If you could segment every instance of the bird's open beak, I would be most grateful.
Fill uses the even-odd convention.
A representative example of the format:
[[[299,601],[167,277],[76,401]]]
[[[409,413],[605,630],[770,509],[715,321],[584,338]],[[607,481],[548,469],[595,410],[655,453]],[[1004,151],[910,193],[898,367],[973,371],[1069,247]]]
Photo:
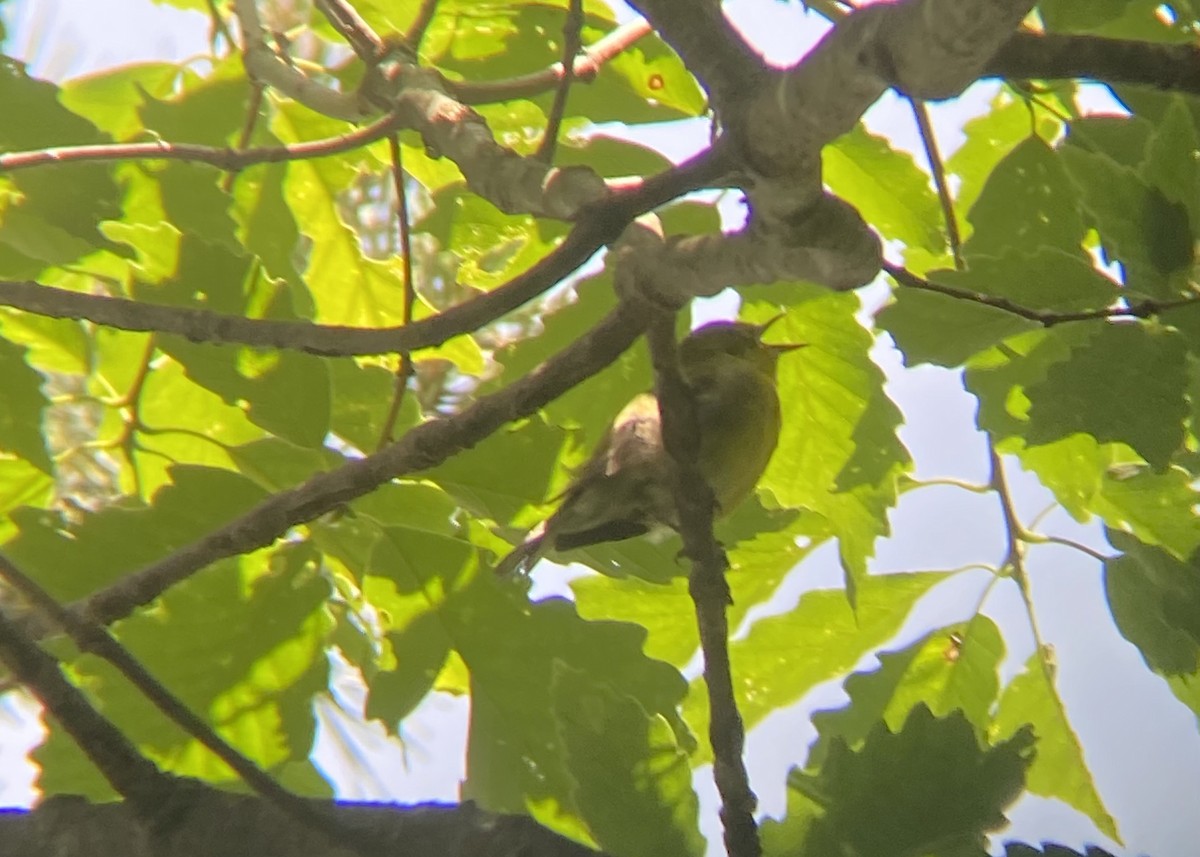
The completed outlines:
[[[781,353],[800,349],[806,347],[809,343],[766,343],[772,350]],[[758,335],[760,339],[771,326],[786,316],[786,313],[782,312],[762,324],[757,326]]]

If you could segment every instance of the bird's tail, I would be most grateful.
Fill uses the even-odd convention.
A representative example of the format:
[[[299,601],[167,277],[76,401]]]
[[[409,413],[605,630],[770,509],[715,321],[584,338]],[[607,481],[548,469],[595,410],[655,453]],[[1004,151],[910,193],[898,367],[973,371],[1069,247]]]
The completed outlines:
[[[494,570],[498,576],[507,577],[519,574],[527,574],[543,553],[544,535],[533,535],[517,546],[498,561]]]

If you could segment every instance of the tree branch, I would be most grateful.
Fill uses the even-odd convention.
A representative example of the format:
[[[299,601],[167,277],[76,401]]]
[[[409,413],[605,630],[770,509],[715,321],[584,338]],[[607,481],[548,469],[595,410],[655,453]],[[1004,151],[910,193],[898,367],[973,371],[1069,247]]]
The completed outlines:
[[[953,298],[999,309],[1042,325],[1047,328],[1064,323],[1125,317],[1148,318],[1173,309],[1200,303],[1200,294],[1171,301],[1144,300],[1136,303],[1111,306],[1094,310],[1067,312],[1029,308],[1004,297],[980,293],[923,279],[900,266],[884,262],[883,270],[903,287],[938,293]]]
[[[696,613],[710,712],[709,736],[714,758],[714,779],[722,801],[721,814],[728,857],[760,857],[762,850],[754,815],[757,800],[750,787],[744,763],[744,728],[734,693],[728,647],[729,630],[726,610],[732,600],[725,574],[729,564],[712,531],[716,500],[697,464],[703,428],[698,425],[693,394],[681,374],[677,361],[673,315],[659,311],[647,334],[655,373],[664,447],[674,463],[674,493],[684,554],[692,561],[689,589]]]
[[[0,154],[0,173],[9,172],[52,164],[101,161],[144,160],[177,160],[207,164],[233,173],[255,164],[294,161],[330,156],[355,149],[385,137],[404,125],[396,115],[389,114],[359,129],[340,136],[274,147],[222,148],[158,140],[153,142],[69,146]]]
[[[347,42],[358,57],[366,63],[377,61],[384,53],[386,49],[383,41],[349,3],[344,0],[315,0],[315,5],[330,24]]]
[[[18,629],[15,623],[0,610],[0,659],[20,682],[31,691],[45,708],[62,726],[115,791],[126,799],[139,817],[148,822],[158,818],[175,782],[138,752],[137,748],[111,722],[92,707],[79,689],[66,680],[58,663]]]
[[[556,87],[566,74],[562,63],[555,63],[545,70],[504,80],[480,82],[464,81],[446,81],[448,91],[465,104],[473,105],[534,97]],[[650,24],[642,17],[619,26],[595,42],[585,47],[575,57],[572,65],[574,79],[585,83],[593,80],[603,66],[652,31]]]
[[[79,650],[106,660],[163,714],[225,762],[253,790],[283,813],[315,832],[336,848],[341,843],[352,845],[362,857],[377,854],[379,842],[368,841],[340,823],[320,805],[292,794],[215,733],[213,729],[157,681],[105,628],[66,609],[6,557],[0,553],[0,576],[26,597],[37,610],[68,634]],[[111,730],[120,736],[116,746],[121,758],[93,757],[91,743],[79,745],[118,791],[136,803],[138,794],[127,794],[126,771],[137,777],[138,787],[161,792],[164,785],[174,789],[175,779],[160,772],[70,685],[66,689],[56,683],[53,676],[62,672],[42,660],[37,672],[39,684],[29,685],[37,697],[79,743],[79,735],[87,735],[89,743]],[[156,813],[161,805],[162,796],[149,808]],[[26,658],[37,660],[32,652],[21,650]],[[127,753],[134,753],[139,761],[131,764]],[[144,781],[148,764],[155,773]],[[0,633],[3,629],[3,617],[0,613]]]
[[[243,46],[243,60],[248,76],[254,81],[272,86],[284,94],[320,113],[333,118],[356,121],[365,117],[369,111],[357,93],[343,93],[316,82],[291,65],[285,62],[266,44],[265,33],[259,18],[255,0],[232,0],[241,27]]]
[[[1159,89],[1200,94],[1200,47],[1193,44],[1166,44],[1083,35],[1039,34],[1023,31],[1013,35],[985,65],[984,74],[992,77],[1044,79],[1083,78],[1110,84],[1145,84]]]
[[[570,88],[574,80],[574,58],[581,48],[581,31],[583,24],[582,0],[569,0],[568,8],[563,28],[562,62],[558,64],[562,70],[542,140],[535,157],[546,164],[553,164],[553,158]]]
[[[229,524],[71,607],[104,625],[151,601],[170,587],[217,560],[266,547],[289,530],[358,498],[396,477],[432,468],[461,450],[472,447],[506,423],[527,416],[612,362],[631,345],[648,321],[623,303],[590,331],[553,358],[499,392],[480,399],[455,416],[430,420],[412,429],[396,443],[379,452],[316,475],[300,486],[275,494]]]
[[[122,298],[86,294],[47,286],[31,281],[0,281],[0,304],[51,317],[84,319],[119,329],[177,334],[195,342],[231,343],[260,348],[292,349],[325,356],[386,354],[432,347],[484,326],[550,289],[618,235],[636,217],[685,192],[716,182],[726,169],[724,161],[709,151],[687,162],[644,181],[634,182],[586,211],[564,242],[526,271],[500,287],[414,324],[372,329],[231,316],[197,308],[160,306]]]

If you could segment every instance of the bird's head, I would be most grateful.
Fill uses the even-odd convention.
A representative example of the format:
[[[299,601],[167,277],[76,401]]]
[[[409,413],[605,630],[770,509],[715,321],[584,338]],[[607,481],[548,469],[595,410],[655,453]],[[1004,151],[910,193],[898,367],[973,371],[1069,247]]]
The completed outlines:
[[[712,322],[696,329],[679,344],[679,360],[685,371],[702,371],[706,367],[715,367],[727,364],[729,360],[745,361],[764,374],[773,377],[779,356],[783,353],[805,347],[805,344],[780,343],[764,343],[762,338],[767,329],[784,316],[781,314],[760,325],[738,322],[722,321]]]

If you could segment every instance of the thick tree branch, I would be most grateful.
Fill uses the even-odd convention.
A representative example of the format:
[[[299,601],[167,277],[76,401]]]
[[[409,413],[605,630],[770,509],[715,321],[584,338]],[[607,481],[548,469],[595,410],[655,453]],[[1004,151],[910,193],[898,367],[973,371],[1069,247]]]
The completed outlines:
[[[1020,31],[1007,41],[985,66],[985,75],[1012,78],[1041,79],[1081,78],[1109,84],[1143,84],[1159,89],[1200,94],[1200,47],[1193,44],[1166,44],[1078,35],[1040,34]]]
[[[201,855],[229,855],[266,857],[334,857],[329,845],[259,798],[211,790],[191,790],[179,822],[168,842],[150,843],[143,826],[125,803],[89,804],[77,798],[51,798],[34,812],[0,813],[0,842],[5,853],[30,857],[197,857]],[[311,801],[335,814],[340,824],[380,843],[374,854],[413,857],[603,857],[606,855],[552,832],[529,817],[488,813],[469,802],[458,805],[439,804],[403,805]]]

